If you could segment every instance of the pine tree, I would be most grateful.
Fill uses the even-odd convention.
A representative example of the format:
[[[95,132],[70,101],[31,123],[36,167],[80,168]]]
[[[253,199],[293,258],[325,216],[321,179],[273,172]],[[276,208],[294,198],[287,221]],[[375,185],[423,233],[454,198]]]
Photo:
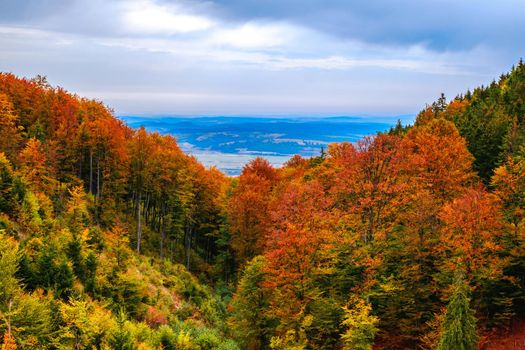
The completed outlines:
[[[87,292],[94,296],[96,285],[96,272],[98,263],[96,255],[91,251],[86,257],[84,266],[85,276],[84,284]]]
[[[474,350],[477,348],[478,338],[476,330],[476,319],[473,310],[470,308],[469,287],[463,278],[457,278],[455,283],[454,290],[447,307],[445,318],[443,325],[443,331],[437,350]]]
[[[125,327],[127,317],[124,310],[120,309],[117,315],[117,328],[110,337],[109,343],[113,349],[120,350],[133,350],[137,348],[134,344],[133,339],[131,334]]]

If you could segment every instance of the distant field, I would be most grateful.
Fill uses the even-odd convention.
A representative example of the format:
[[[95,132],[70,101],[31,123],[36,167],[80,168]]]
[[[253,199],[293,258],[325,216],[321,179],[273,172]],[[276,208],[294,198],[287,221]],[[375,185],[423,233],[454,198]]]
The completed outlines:
[[[318,155],[323,147],[327,148],[328,144],[335,142],[355,142],[364,136],[387,130],[396,123],[398,119],[405,123],[410,121],[412,117],[386,118],[345,117],[315,118],[308,117],[284,118],[226,117],[145,117],[121,116],[120,118],[133,128],[144,126],[147,130],[176,136],[182,149],[187,152],[194,155],[207,166],[215,166],[229,175],[239,175],[243,165],[255,157],[260,156],[267,158],[274,166],[279,166],[295,154],[307,157]]]

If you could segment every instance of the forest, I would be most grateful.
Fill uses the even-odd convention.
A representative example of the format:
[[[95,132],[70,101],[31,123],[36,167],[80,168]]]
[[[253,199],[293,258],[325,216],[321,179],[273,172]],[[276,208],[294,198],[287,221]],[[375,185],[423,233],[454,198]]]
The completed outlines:
[[[430,350],[511,349],[505,342],[525,320],[525,64],[521,61],[499,79],[449,100],[442,96],[419,112],[413,125],[397,125],[385,133],[365,137],[358,142],[333,144],[316,158],[293,157],[280,169],[260,157],[245,165],[239,177],[227,177],[215,168],[205,168],[197,159],[182,152],[174,137],[128,127],[101,101],[87,99],[48,84],[46,77],[20,78],[10,73],[0,73],[0,338],[1,350],[28,349],[206,350],[265,349],[426,349]]]

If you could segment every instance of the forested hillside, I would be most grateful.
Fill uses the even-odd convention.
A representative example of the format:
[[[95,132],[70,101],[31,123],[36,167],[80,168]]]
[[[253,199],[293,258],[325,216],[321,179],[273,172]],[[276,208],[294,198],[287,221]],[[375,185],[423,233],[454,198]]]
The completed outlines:
[[[232,330],[247,348],[372,349],[424,349],[475,349],[477,343],[490,349],[499,344],[490,341],[524,316],[525,238],[524,234],[525,194],[524,129],[525,67],[521,61],[510,73],[503,75],[499,81],[460,96],[447,103],[443,96],[420,113],[413,127],[397,126],[387,133],[365,138],[355,144],[333,144],[326,155],[311,159],[292,158],[283,169],[273,169],[261,159],[246,166],[233,190],[228,212],[232,248],[242,272],[231,307],[233,312]]]
[[[19,79],[10,74],[0,74],[0,167],[0,312],[3,321],[0,325],[5,349],[29,349],[237,349],[235,343],[227,338],[226,301],[201,281],[228,281],[231,277],[231,257],[228,252],[224,200],[228,179],[215,169],[207,170],[194,159],[182,153],[172,137],[148,133],[143,129],[133,130],[124,125],[101,102],[84,99],[48,85],[42,77],[31,80]]]
[[[125,126],[101,102],[85,99],[48,85],[45,78],[23,79],[0,73],[0,305],[2,349],[460,349],[493,348],[495,338],[525,319],[525,140],[525,66],[521,62],[498,81],[447,101],[442,97],[419,113],[413,126],[400,126],[354,143],[332,144],[326,153],[307,159],[295,156],[279,170],[260,157],[246,165],[238,178],[228,178],[215,169],[207,169],[180,150],[174,138]]]

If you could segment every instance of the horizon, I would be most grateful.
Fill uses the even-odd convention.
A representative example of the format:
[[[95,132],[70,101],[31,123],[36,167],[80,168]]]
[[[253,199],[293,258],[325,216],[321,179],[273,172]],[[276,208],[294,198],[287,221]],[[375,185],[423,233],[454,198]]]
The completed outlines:
[[[147,119],[157,119],[161,118],[170,119],[186,119],[211,118],[254,119],[278,119],[301,120],[316,120],[341,119],[371,121],[393,121],[410,122],[415,120],[417,113],[413,114],[397,115],[390,116],[386,115],[362,114],[349,115],[341,114],[320,114],[316,115],[303,113],[289,114],[266,114],[268,115],[251,114],[245,113],[247,114],[233,114],[229,115],[225,114],[187,114],[189,115],[178,114],[115,114],[116,117],[120,119],[126,118]]]
[[[299,155],[306,158],[314,157],[318,155],[331,144],[341,142],[356,142],[365,136],[388,130],[396,124],[399,119],[382,117],[377,119],[345,116],[333,117],[297,117],[293,118],[281,117],[197,117],[177,117],[171,116],[155,117],[119,116],[118,118],[134,129],[144,127],[147,131],[174,136],[182,151],[196,157],[205,167],[215,167],[225,174],[232,176],[239,175],[246,164],[258,157],[263,157],[276,167],[280,167],[294,155]]]

